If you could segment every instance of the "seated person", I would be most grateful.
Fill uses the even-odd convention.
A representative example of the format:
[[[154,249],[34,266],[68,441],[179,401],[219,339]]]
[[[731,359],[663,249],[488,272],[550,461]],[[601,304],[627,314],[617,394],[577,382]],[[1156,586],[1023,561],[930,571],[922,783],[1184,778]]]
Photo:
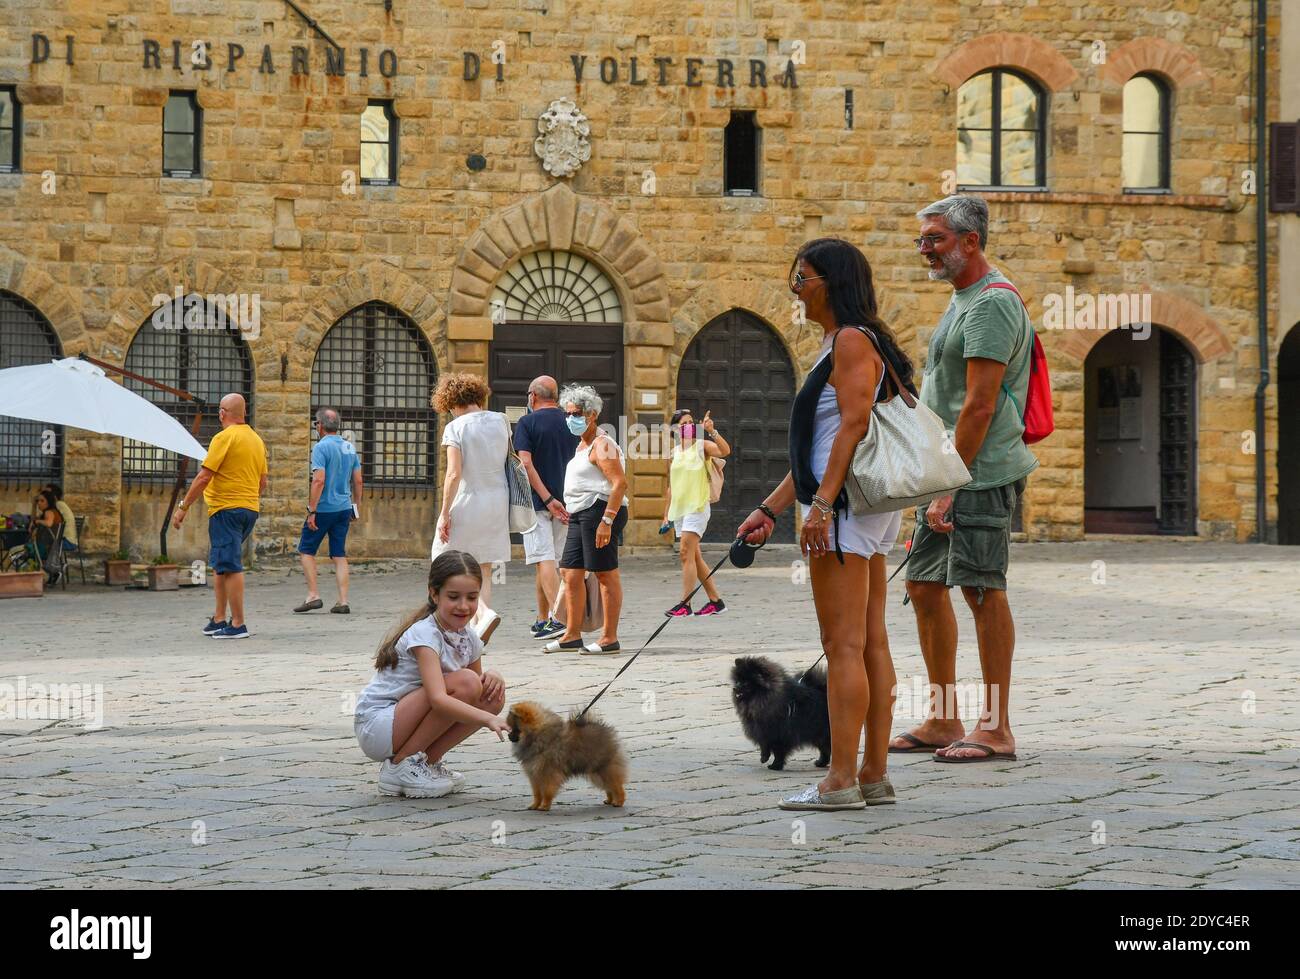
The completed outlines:
[[[63,548],[67,551],[77,551],[79,544],[75,516],[70,507],[63,498],[61,487],[57,484],[49,483],[42,489],[51,492],[55,500],[55,505],[64,525]]]

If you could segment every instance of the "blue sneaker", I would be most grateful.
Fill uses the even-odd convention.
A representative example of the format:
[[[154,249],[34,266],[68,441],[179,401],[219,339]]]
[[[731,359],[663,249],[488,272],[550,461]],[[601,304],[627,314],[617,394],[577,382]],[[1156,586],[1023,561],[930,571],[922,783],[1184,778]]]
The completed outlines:
[[[535,638],[539,640],[546,640],[563,634],[566,630],[566,625],[551,618],[544,624],[542,628],[535,633]]]
[[[203,635],[211,636],[225,629],[229,624],[227,620],[217,621],[210,618],[209,622],[203,629]]]
[[[219,631],[212,634],[212,638],[217,639],[238,639],[247,638],[251,636],[245,624],[238,627],[228,625]]]
[[[530,626],[530,630],[534,637],[536,638],[540,630],[542,630],[547,624],[546,620],[537,620]]]

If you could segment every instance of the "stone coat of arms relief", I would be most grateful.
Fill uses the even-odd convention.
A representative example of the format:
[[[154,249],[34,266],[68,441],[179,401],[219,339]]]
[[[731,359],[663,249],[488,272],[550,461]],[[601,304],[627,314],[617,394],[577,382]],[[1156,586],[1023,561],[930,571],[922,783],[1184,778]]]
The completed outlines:
[[[553,101],[538,119],[538,136],[534,143],[534,150],[542,162],[544,170],[556,177],[567,178],[575,174],[590,157],[590,127],[586,117],[571,99],[561,98]]]

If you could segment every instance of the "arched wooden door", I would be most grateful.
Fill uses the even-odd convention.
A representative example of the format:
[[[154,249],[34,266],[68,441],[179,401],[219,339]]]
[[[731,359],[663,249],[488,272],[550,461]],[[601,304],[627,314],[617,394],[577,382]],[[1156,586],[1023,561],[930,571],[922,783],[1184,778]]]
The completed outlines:
[[[680,363],[675,408],[689,408],[698,423],[707,409],[734,451],[727,461],[722,499],[713,506],[705,542],[732,541],[736,526],[781,481],[789,469],[788,446],[789,417],[795,389],[795,371],[776,333],[762,320],[745,310],[733,309],[711,320],[693,339]],[[778,521],[773,541],[794,542],[794,518],[789,510]]]

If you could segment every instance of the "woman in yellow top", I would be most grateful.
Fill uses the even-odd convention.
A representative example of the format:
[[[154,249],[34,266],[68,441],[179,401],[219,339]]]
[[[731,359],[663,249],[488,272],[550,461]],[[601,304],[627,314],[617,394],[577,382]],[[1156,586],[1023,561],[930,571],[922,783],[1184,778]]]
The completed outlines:
[[[707,526],[711,511],[708,459],[727,457],[731,451],[729,444],[716,430],[707,410],[700,425],[714,440],[697,438],[697,427],[689,410],[679,409],[673,414],[672,425],[679,443],[673,448],[668,495],[661,533],[666,533],[670,525],[675,525],[678,532],[682,570],[682,600],[664,613],[671,617],[719,614],[726,608],[712,580],[706,577],[709,570],[700,553],[700,540]],[[702,577],[709,601],[693,614],[687,599]]]

